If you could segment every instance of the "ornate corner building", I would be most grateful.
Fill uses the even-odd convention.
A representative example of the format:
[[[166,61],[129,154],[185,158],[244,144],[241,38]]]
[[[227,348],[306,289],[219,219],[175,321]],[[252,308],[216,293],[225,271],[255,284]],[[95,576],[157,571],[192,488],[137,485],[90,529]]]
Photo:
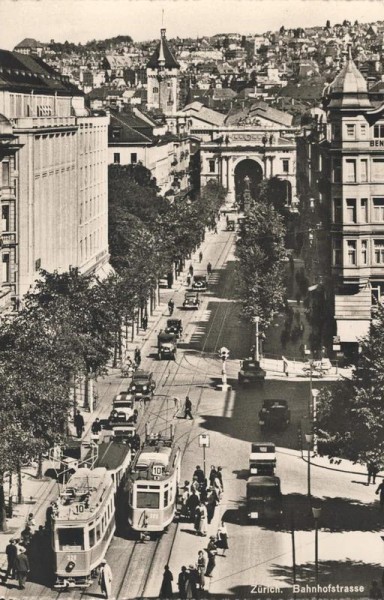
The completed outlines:
[[[21,299],[38,277],[40,269],[66,271],[72,266],[80,268],[82,272],[97,272],[102,276],[108,265],[107,137],[109,117],[92,115],[84,106],[84,96],[67,78],[57,73],[36,56],[0,50],[0,172],[1,176],[0,199],[2,217],[1,252],[0,309]]]

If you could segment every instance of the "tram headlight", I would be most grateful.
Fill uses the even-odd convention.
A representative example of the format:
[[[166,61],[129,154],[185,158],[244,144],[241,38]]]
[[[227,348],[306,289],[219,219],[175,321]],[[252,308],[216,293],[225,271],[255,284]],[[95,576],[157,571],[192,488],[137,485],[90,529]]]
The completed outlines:
[[[74,568],[76,563],[74,562],[76,561],[70,560],[67,565],[66,567],[66,571],[69,572],[71,572]]]
[[[136,386],[134,385],[132,385],[131,388],[132,391],[136,389]]]
[[[143,386],[143,391],[147,391],[148,387],[147,386]]]

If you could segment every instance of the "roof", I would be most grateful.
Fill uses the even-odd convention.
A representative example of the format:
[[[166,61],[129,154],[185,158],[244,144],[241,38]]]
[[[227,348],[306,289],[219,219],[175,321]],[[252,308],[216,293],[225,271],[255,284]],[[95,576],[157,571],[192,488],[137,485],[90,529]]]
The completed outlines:
[[[368,284],[361,290],[354,294],[335,295],[335,316],[336,320],[351,319],[359,320],[364,319],[370,320],[371,316],[372,293],[371,288]]]
[[[225,119],[225,115],[209,108],[208,108],[201,103],[196,101],[189,104],[184,107],[181,112],[184,113],[189,113],[191,117],[195,116],[197,118],[202,120],[215,126],[223,126]]]
[[[113,54],[107,54],[105,58],[105,59],[109,64],[111,68],[111,69],[120,68],[127,68],[131,67],[132,62],[132,58],[130,56]]]
[[[25,38],[19,43],[15,46],[14,50],[16,50],[19,48],[42,48],[46,45],[39,42],[32,38]]]
[[[103,442],[98,445],[98,457],[95,463],[94,468],[103,467],[109,471],[113,471],[119,468],[126,460],[128,454],[130,454],[130,447],[126,444],[122,444],[114,442]]]
[[[7,90],[22,93],[31,93],[56,94],[64,96],[83,96],[83,92],[70,82],[68,77],[62,75],[47,64],[40,57],[4,50],[0,50],[0,90]]]
[[[111,110],[110,123],[108,130],[108,144],[115,144],[127,143],[134,144],[144,144],[146,145],[154,143],[155,139],[153,132],[153,127],[146,121],[131,112],[120,112]]]
[[[363,76],[352,59],[350,54],[345,64],[328,89],[328,94],[330,98],[329,108],[371,108],[371,103],[368,94],[367,83]]]
[[[277,485],[275,484],[280,484],[280,480],[279,477],[273,476],[256,476],[248,478],[247,483],[247,487],[249,486],[251,487],[256,485],[258,486],[260,485],[273,487]]]
[[[271,107],[264,102],[259,102],[252,104],[251,108],[247,108],[240,110],[236,109],[230,112],[224,121],[228,125],[236,124],[243,119],[253,119],[259,117],[273,122],[283,126],[284,127],[288,127],[292,126],[293,116],[288,113],[279,110]]]
[[[147,64],[147,68],[157,68],[162,66],[168,69],[174,68],[178,69],[180,66],[174,57],[169,47],[165,36],[166,30],[162,28],[160,41],[157,47],[150,58]]]
[[[111,488],[113,484],[111,476],[105,468],[89,469],[84,467],[77,470],[70,478],[67,484],[60,495],[66,503],[61,502],[57,502],[58,510],[54,521],[56,525],[59,520],[78,520],[83,521],[95,515],[94,509],[107,497],[106,492]]]

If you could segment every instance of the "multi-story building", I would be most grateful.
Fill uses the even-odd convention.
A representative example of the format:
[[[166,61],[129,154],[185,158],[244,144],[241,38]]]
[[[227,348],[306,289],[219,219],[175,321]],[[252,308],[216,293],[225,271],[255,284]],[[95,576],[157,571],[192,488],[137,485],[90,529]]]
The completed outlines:
[[[159,109],[166,115],[173,114],[177,111],[178,105],[178,88],[179,64],[174,57],[170,49],[166,39],[166,30],[161,28],[161,39],[156,49],[147,63],[147,71],[148,109]]]
[[[39,269],[66,271],[71,266],[80,268],[82,272],[95,272],[103,276],[108,266],[107,138],[108,116],[92,116],[85,107],[83,94],[69,82],[68,78],[57,73],[37,57],[0,50],[0,113],[2,181],[0,196],[2,215],[2,260],[3,266],[1,289],[12,289],[13,299],[21,298],[39,276]]]

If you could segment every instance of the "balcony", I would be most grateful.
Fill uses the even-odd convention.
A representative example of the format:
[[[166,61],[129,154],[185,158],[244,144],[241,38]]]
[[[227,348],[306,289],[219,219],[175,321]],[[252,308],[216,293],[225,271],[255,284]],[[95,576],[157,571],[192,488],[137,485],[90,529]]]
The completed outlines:
[[[16,233],[14,232],[1,232],[0,234],[0,238],[1,246],[4,248],[8,247],[12,247],[16,245]]]

